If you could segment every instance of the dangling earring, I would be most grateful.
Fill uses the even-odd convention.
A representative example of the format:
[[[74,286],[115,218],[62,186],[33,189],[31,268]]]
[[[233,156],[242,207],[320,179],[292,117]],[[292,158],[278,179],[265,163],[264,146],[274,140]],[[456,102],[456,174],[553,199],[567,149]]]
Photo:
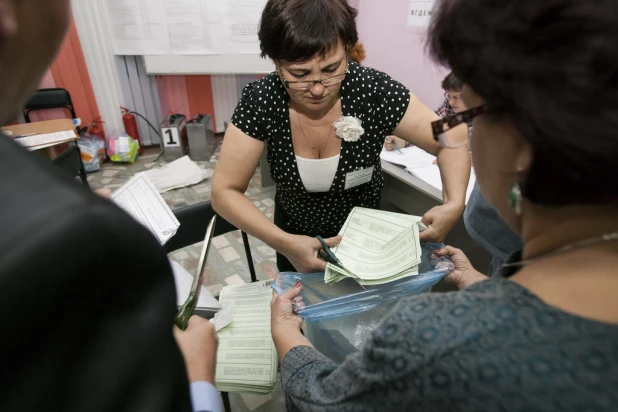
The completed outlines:
[[[521,209],[522,197],[521,188],[519,182],[516,182],[511,189],[509,193],[509,203],[511,207],[517,215],[521,215]]]

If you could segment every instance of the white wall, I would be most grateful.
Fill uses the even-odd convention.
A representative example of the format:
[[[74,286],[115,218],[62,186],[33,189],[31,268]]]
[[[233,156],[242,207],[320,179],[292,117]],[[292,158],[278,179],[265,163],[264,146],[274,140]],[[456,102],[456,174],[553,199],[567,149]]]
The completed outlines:
[[[402,83],[407,87],[432,109],[436,109],[444,100],[443,93],[440,85],[442,80],[448,71],[434,64],[425,52],[426,29],[407,27],[407,17],[409,10],[409,0],[356,0],[359,9],[358,24],[359,36],[365,47],[367,55],[364,65],[383,71]]]

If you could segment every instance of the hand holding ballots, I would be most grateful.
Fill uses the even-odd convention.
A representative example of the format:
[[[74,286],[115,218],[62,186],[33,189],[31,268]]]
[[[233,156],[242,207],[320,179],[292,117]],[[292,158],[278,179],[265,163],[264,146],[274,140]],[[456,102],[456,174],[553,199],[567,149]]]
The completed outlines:
[[[410,276],[418,275],[418,266],[421,261],[421,253],[419,233],[424,227],[421,222],[421,217],[364,208],[355,207],[347,218],[340,233],[343,237],[342,243],[331,249],[341,265],[328,262],[324,278],[326,283],[335,283],[347,278],[352,278],[362,285],[376,285],[390,282]]]

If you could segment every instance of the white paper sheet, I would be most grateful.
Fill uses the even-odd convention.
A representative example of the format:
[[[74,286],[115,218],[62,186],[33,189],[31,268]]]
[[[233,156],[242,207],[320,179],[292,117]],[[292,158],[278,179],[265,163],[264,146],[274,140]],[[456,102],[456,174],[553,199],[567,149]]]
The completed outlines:
[[[427,166],[413,169],[406,169],[406,171],[412,174],[436,188],[442,191],[443,187],[439,167],[436,165]],[[472,169],[466,193],[466,200],[466,205],[474,187],[476,181],[476,177],[473,169]]]
[[[180,224],[165,201],[154,186],[143,173],[135,176],[123,186],[113,193],[111,200],[123,209],[137,221],[153,233],[161,244],[165,244],[170,238],[174,236]]]
[[[184,304],[190,293],[193,280],[193,276],[177,262],[169,259],[173,272],[176,289],[177,301],[177,305],[181,306]],[[206,288],[202,286],[202,290],[200,294],[196,308],[205,309],[217,310],[223,307],[220,302],[216,300]]]
[[[401,149],[401,154],[398,150],[388,151],[383,148],[380,157],[381,159],[391,163],[403,166],[409,169],[415,169],[413,168],[428,166],[432,164],[436,157],[417,147],[406,147]]]
[[[104,0],[106,15],[111,34],[114,53],[118,55],[154,55],[193,54],[197,55],[212,54],[260,54],[257,32],[261,15],[267,0]]]
[[[189,156],[185,156],[162,167],[143,172],[157,189],[161,194],[170,190],[196,184],[212,176],[213,171],[201,169],[197,164],[190,160]]]
[[[433,163],[436,157],[427,153],[418,147],[401,148],[402,154],[395,150],[391,151],[382,150],[380,157],[382,160],[405,167],[405,170],[441,191],[443,188],[439,166]],[[469,198],[476,181],[474,170],[472,168],[466,195],[466,204]]]
[[[218,312],[214,316],[210,321],[214,325],[217,332],[229,325],[232,321],[232,310],[231,305],[226,305]]]
[[[29,150],[37,150],[62,143],[71,141],[76,139],[76,134],[72,129],[67,131],[62,131],[58,132],[33,135],[15,139],[15,142],[28,149]]]
[[[171,54],[171,49],[164,10],[162,0],[105,0],[104,2],[114,53],[118,55],[146,55]]]

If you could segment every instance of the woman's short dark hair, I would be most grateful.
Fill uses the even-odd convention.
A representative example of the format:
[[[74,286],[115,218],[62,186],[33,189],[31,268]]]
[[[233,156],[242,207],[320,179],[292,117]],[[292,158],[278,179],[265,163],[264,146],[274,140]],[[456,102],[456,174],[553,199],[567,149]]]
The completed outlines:
[[[259,37],[262,57],[267,56],[274,60],[285,60],[293,62],[305,61],[317,55],[324,56],[341,42],[347,50],[358,42],[358,35],[355,20],[358,12],[345,0],[268,0],[262,15],[259,31]]]
[[[615,0],[584,1],[580,0],[439,0],[433,13],[428,46],[437,62],[448,65],[460,79],[484,99],[497,120],[503,120],[514,126],[534,150],[534,159],[523,184],[524,195],[533,202],[549,206],[606,202],[618,199],[618,9]]]
[[[444,79],[442,82],[442,89],[446,91],[450,91],[459,92],[463,89],[463,84],[459,78],[453,73],[455,72],[450,72]]]

